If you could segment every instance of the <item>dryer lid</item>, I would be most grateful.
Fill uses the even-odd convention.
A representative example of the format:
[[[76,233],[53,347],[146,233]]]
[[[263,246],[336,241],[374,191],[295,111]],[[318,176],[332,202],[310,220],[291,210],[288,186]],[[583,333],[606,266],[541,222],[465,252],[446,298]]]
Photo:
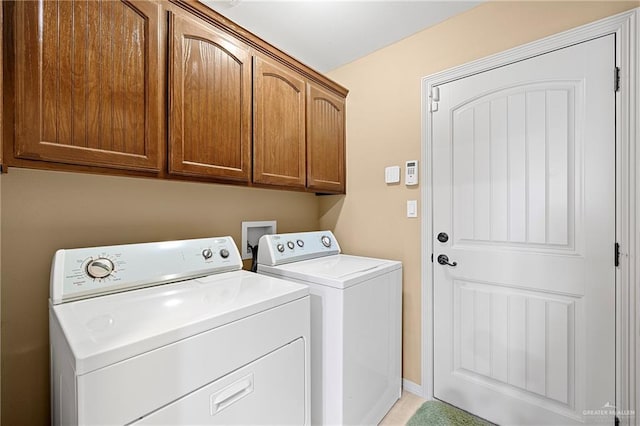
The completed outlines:
[[[76,373],[83,374],[180,340],[215,328],[308,295],[308,287],[301,285],[244,271],[235,271],[171,284],[114,294],[57,305],[50,305],[53,320],[58,322],[74,357]]]

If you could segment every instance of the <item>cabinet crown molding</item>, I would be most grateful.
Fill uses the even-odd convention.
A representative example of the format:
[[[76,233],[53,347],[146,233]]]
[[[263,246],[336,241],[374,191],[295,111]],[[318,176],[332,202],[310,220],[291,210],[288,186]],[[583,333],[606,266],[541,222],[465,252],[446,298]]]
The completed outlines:
[[[307,78],[334,92],[339,96],[346,97],[349,91],[348,89],[335,82],[289,55],[281,51],[266,41],[210,8],[206,5],[196,0],[170,0],[168,1],[188,11],[224,31],[239,39],[254,49],[276,61],[293,69]]]

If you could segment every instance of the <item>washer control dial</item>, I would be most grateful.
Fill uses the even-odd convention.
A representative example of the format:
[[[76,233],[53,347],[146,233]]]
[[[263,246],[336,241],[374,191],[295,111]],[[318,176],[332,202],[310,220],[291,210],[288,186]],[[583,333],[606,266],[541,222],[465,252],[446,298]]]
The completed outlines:
[[[282,243],[278,243],[276,247],[278,251],[282,253],[283,251],[284,253],[285,248],[283,244]]]
[[[211,249],[207,248],[202,251],[202,255],[206,261],[207,260],[210,259],[213,255],[213,253]]]
[[[293,242],[292,241],[288,241],[287,244],[288,248],[290,249],[294,249],[295,246]]]
[[[304,248],[304,241],[300,239],[299,238],[296,242],[298,246],[302,248],[303,246]]]
[[[219,253],[221,257],[225,259],[229,257],[230,254],[228,250],[224,248],[222,249],[221,249]]]
[[[332,242],[331,238],[325,235],[324,234],[321,238],[321,241],[324,246],[328,248],[331,247],[332,243]]]
[[[89,276],[95,279],[100,279],[108,277],[113,272],[115,268],[113,263],[110,259],[101,257],[96,259],[91,260],[87,265],[86,270]]]

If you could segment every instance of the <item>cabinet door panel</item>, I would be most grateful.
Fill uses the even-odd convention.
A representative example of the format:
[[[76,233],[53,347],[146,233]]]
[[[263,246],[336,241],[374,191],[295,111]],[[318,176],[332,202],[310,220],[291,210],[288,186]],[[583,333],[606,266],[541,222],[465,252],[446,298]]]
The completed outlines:
[[[3,71],[5,58],[4,57],[3,36],[4,22],[3,18],[4,14],[4,5],[0,2],[0,173],[4,172],[3,158],[4,148],[3,144],[4,138],[4,119],[3,115],[4,109],[4,93],[3,78],[4,80]]]
[[[307,103],[307,185],[310,190],[344,193],[345,189],[345,100],[329,92],[314,85],[308,84]]]
[[[159,8],[156,2],[136,1],[51,0],[40,2],[16,2],[16,137],[14,155],[19,158],[140,170],[158,170],[160,138],[159,113],[160,106],[158,56],[158,30]]]
[[[254,182],[303,188],[305,184],[305,80],[295,73],[255,56],[254,70]]]
[[[248,48],[232,42],[212,28],[199,23],[192,19],[170,14],[170,118],[169,161],[170,172],[176,174],[210,176],[243,181],[248,181],[250,177],[251,111],[251,58]]]

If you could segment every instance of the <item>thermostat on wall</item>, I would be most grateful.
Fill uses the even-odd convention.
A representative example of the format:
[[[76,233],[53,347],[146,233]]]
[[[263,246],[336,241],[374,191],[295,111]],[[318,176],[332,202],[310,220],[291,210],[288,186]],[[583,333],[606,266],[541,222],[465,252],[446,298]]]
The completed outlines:
[[[406,162],[406,170],[405,183],[407,186],[412,185],[418,185],[418,160],[411,160]]]

